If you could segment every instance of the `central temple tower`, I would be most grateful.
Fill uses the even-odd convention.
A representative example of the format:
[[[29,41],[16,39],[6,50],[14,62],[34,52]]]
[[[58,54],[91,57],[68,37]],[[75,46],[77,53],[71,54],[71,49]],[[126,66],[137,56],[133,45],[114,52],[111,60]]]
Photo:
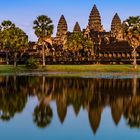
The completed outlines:
[[[101,23],[101,17],[99,11],[96,6],[97,5],[94,5],[92,10],[91,11],[89,18],[89,21],[88,26],[90,30],[99,31],[97,32],[102,32],[103,31],[103,27]]]

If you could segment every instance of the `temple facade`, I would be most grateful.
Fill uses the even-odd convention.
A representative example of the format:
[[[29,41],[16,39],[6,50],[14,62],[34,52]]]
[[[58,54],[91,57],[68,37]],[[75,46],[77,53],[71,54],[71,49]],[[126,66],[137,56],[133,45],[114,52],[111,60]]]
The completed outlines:
[[[118,14],[116,13],[112,19],[111,25],[110,27],[110,31],[106,31],[103,27],[102,23],[101,14],[95,4],[89,14],[89,19],[87,19],[88,23],[86,27],[82,29],[81,30],[80,23],[76,22],[71,33],[68,29],[68,24],[66,19],[63,14],[58,21],[57,30],[56,36],[52,38],[52,45],[47,45],[45,52],[46,54],[46,64],[59,64],[57,63],[64,64],[95,64],[99,63],[104,64],[131,64],[133,61],[133,49],[129,44],[125,38],[123,25],[121,20]],[[24,51],[24,53],[20,52],[19,57],[19,62],[20,62],[24,63],[27,59],[33,56],[36,58],[38,58],[41,63],[42,51],[41,46],[40,46],[35,42],[30,42],[29,44],[29,48]],[[89,49],[84,46],[83,45],[83,50],[82,48],[80,43],[80,48],[78,49],[72,46],[75,42],[71,42],[71,47],[75,49],[70,51],[65,47],[67,43],[70,36],[75,34],[76,33],[82,34],[86,40],[85,40],[83,41],[89,40],[87,41],[92,41],[93,46],[94,47]],[[2,51],[1,49],[0,54],[0,63],[5,63],[6,61],[6,57],[8,58],[9,56],[9,61],[13,61],[11,57],[9,52],[7,56],[7,51]],[[137,50],[137,63],[140,63],[140,47],[138,47]]]
[[[118,14],[116,13],[112,19],[111,27],[109,32],[105,31],[105,30],[103,27],[101,20],[101,16],[99,11],[96,6],[97,5],[94,5],[90,13],[88,21],[88,24],[86,28],[82,30],[78,22],[77,21],[73,29],[73,32],[69,32],[68,30],[68,26],[66,20],[63,15],[62,15],[58,24],[58,30],[55,38],[54,39],[54,44],[56,44],[56,39],[58,43],[57,45],[62,45],[62,46],[66,43],[68,36],[76,32],[81,32],[86,38],[90,38],[93,41],[94,45],[94,50],[95,56],[93,61],[96,63],[102,63],[117,64],[128,63],[132,63],[132,57],[133,59],[132,51],[133,49],[128,43],[125,39],[122,22]],[[137,53],[138,58],[140,55],[139,47],[138,46]]]

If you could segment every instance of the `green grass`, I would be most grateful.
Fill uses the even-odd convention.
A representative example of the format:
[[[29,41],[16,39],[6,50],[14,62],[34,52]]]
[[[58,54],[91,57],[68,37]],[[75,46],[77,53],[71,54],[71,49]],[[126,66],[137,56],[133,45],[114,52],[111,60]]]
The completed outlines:
[[[135,70],[132,65],[49,65],[47,68],[48,71],[61,72],[140,72],[140,66],[137,66],[139,67]]]
[[[16,73],[37,72],[67,72],[71,73],[74,72],[79,72],[77,73],[82,72],[80,73],[85,72],[140,72],[140,66],[135,70],[132,65],[46,65],[46,67],[39,66],[39,68],[37,69],[29,69],[24,66],[25,65],[20,65],[15,68],[11,65],[0,65],[0,73]]]

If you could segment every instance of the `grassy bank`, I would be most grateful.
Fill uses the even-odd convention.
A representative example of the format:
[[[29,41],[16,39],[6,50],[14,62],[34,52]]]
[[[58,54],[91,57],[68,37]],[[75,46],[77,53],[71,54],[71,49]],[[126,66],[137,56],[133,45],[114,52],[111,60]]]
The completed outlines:
[[[11,65],[0,65],[0,73],[16,73],[31,72],[29,73],[34,72],[140,72],[140,66],[135,70],[132,65],[47,65],[46,67],[42,68],[42,66],[38,66],[40,67],[37,69],[29,69],[27,68],[23,65],[17,66],[17,68],[15,68]]]
[[[48,71],[67,72],[140,72],[140,66],[138,66],[137,70],[133,69],[133,66],[131,65],[50,65],[46,68]]]

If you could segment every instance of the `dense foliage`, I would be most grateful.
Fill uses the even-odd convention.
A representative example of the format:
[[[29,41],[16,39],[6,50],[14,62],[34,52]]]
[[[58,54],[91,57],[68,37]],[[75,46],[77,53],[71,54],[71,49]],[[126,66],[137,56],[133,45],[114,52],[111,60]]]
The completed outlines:
[[[140,46],[140,16],[135,16],[137,17],[130,17],[124,21],[124,29],[126,38],[129,43],[133,48],[134,49],[133,52],[134,60],[133,65],[134,63],[134,68],[137,68],[137,64],[136,59],[137,55],[136,57],[137,52],[136,54],[136,48]]]
[[[0,34],[1,40],[0,38],[1,42],[2,48],[7,50],[9,53],[9,51],[13,53],[14,55],[14,66],[16,66],[17,56],[17,54],[20,52],[21,53],[23,49],[24,51],[25,47],[28,47],[28,37],[24,31],[18,27],[14,26],[16,25],[14,24],[10,21],[3,21],[1,24],[1,36]]]

